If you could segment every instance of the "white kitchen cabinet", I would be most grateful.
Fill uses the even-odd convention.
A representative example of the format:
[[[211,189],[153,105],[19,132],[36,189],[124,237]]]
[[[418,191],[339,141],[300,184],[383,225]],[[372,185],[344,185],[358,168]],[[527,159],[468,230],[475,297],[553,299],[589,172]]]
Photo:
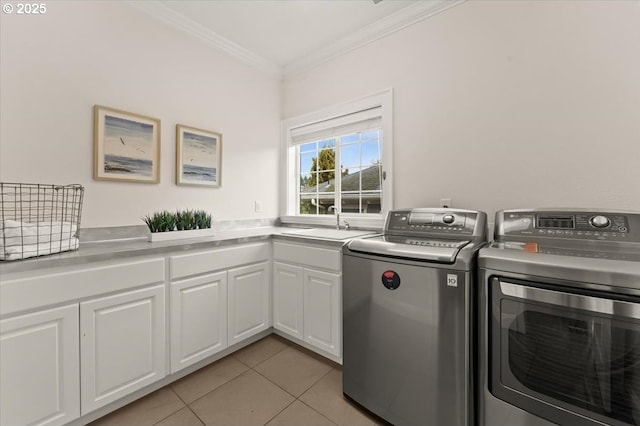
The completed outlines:
[[[219,352],[227,347],[227,271],[216,273],[194,278],[172,282],[170,296],[171,358],[171,374],[188,366]]]
[[[268,329],[271,325],[271,295],[269,267],[269,261],[228,270],[228,342],[230,346],[262,331]]]
[[[196,252],[177,254],[169,257],[171,284],[170,298],[171,350],[171,372],[175,373],[183,368],[202,360],[242,340],[270,327],[270,285],[268,263],[271,255],[270,244],[266,242],[227,246]]]
[[[78,303],[71,305],[19,316],[0,321],[0,425],[60,425],[65,424],[80,416],[80,378],[78,322]]]
[[[341,357],[341,326],[342,322],[341,293],[341,274],[326,272],[305,268],[303,276],[304,284],[304,341],[338,357]]]
[[[166,375],[165,310],[165,285],[158,285],[137,290],[125,292],[80,303],[81,397],[81,406],[83,415],[157,381]]]
[[[342,351],[342,344],[341,265],[340,250],[309,244],[292,243],[276,241],[273,248],[274,266],[273,282],[274,328],[286,336],[299,339],[298,343],[302,344],[341,363]]]
[[[300,339],[304,339],[303,326],[303,268],[278,262],[273,262],[273,325],[275,329],[282,331],[292,336]]]

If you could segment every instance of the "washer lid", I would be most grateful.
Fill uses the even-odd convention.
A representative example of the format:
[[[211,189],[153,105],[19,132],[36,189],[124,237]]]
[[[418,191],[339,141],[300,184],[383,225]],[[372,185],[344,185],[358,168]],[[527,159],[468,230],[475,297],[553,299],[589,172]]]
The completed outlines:
[[[452,240],[419,238],[415,237],[391,235],[380,235],[376,236],[360,238],[352,240],[346,245],[350,251],[368,254],[372,254],[384,256],[441,263],[454,263],[458,254],[463,247],[471,242],[468,240]]]

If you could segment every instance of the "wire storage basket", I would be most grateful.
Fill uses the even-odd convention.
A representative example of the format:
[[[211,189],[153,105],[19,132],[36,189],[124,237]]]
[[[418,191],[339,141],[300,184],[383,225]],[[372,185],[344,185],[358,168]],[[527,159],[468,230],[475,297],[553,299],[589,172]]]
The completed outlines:
[[[79,232],[84,189],[81,185],[60,185],[16,183],[0,183],[0,260],[15,260],[48,255],[65,251],[77,250],[79,246]]]

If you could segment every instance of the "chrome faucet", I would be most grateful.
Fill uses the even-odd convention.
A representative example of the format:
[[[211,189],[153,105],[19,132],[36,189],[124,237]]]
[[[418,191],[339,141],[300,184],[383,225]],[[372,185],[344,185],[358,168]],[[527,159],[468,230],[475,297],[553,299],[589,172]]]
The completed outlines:
[[[336,217],[336,229],[339,230],[340,230],[340,213],[338,213],[336,208],[335,205],[332,205],[328,207],[327,211],[333,210]]]

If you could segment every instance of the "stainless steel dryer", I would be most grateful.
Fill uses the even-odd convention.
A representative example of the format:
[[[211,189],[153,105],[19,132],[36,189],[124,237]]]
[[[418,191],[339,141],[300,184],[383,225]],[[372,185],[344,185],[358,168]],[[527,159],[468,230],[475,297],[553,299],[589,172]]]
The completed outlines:
[[[640,212],[535,209],[502,211],[496,214],[495,242],[481,250],[479,256],[479,280],[480,346],[478,396],[480,426],[616,425],[640,425]]]
[[[372,412],[397,426],[415,425],[452,426],[467,426],[471,420],[472,393],[470,364],[471,324],[471,292],[473,288],[477,251],[486,241],[486,214],[481,212],[449,209],[414,209],[391,211],[387,217],[384,234],[352,240],[343,247],[343,390],[345,394]]]

